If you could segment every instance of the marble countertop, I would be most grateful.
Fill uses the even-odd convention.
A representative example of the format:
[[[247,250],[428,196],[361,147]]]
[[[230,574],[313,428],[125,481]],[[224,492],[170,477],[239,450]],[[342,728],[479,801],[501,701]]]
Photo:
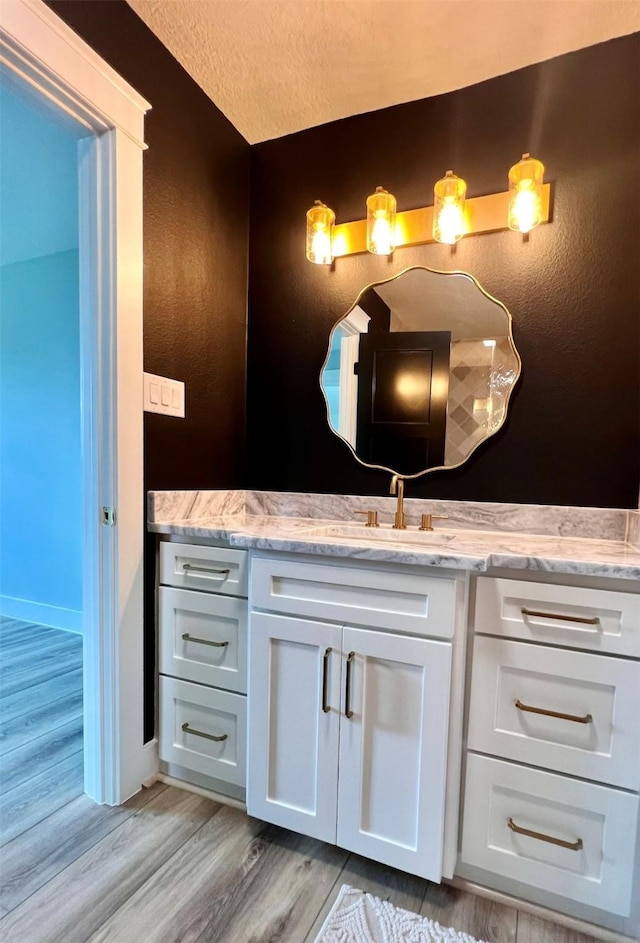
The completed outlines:
[[[163,520],[156,520],[150,515],[149,529],[157,533],[228,541],[231,547],[282,551],[446,568],[478,572],[497,567],[599,577],[609,577],[640,581],[640,549],[621,539],[602,539],[455,527],[435,526],[434,532],[420,532],[414,525],[404,531],[394,531],[387,522],[377,530],[351,520],[248,513],[238,507],[231,512],[208,516],[202,515],[180,519],[167,514]]]

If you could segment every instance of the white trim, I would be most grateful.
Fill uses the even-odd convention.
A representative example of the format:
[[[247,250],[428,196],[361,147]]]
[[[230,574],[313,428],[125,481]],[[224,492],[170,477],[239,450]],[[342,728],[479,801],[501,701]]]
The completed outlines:
[[[143,458],[142,245],[142,151],[126,136],[117,129],[113,132],[115,156],[112,166],[116,167],[113,244],[117,246],[113,276],[116,291],[114,299],[117,315],[115,326],[114,353],[117,370],[113,417],[115,428],[111,430],[117,469],[113,482],[115,487],[112,504],[116,509],[116,527],[102,527],[105,541],[112,541],[114,570],[112,606],[114,622],[120,629],[112,638],[114,663],[111,682],[113,721],[118,733],[113,739],[114,759],[121,765],[113,780],[113,801],[121,801],[136,792],[149,773],[144,766],[143,733],[143,551],[144,529]]]
[[[140,785],[146,786],[158,780],[159,774],[159,750],[158,739],[156,737],[144,744],[142,754],[143,766],[142,764]]]
[[[83,454],[87,491],[84,541],[85,685],[85,789],[96,801],[118,804],[136,791],[157,770],[157,746],[143,744],[143,687],[142,683],[143,579],[142,296],[142,161],[144,112],[151,106],[40,0],[4,0],[0,5],[0,60],[11,76],[28,86],[78,129],[79,144],[81,348],[83,407]],[[116,507],[116,527],[100,526],[101,506]]]
[[[339,384],[339,424],[337,432],[355,449],[356,445],[357,403],[358,384],[354,369],[359,357],[359,342],[361,334],[368,332],[370,317],[357,305],[347,317],[342,320],[336,328],[344,334],[341,340],[340,353]]]
[[[117,127],[136,141],[144,149],[144,114],[152,107],[135,90],[51,10],[40,0],[3,0],[0,10],[1,59],[27,82],[90,130],[99,131]]]
[[[370,320],[370,316],[357,304],[347,316],[340,321],[338,326],[341,328],[345,335],[358,337],[364,333],[368,333]]]
[[[0,614],[9,618],[81,634],[83,630],[83,611],[75,610],[39,602],[8,596],[0,596]]]
[[[100,536],[98,514],[85,512],[99,507],[102,490],[98,445],[103,442],[101,417],[103,408],[100,381],[104,371],[100,360],[103,305],[95,291],[99,268],[98,209],[99,205],[98,186],[102,171],[100,158],[104,149],[102,138],[86,137],[78,143],[79,231],[79,273],[80,325],[80,370],[82,425],[82,456],[84,493],[83,502],[83,604],[86,620],[84,645],[83,698],[84,722],[84,790],[95,799],[102,800],[106,794],[103,785],[103,750],[99,745],[104,742],[104,675],[102,657],[102,609],[100,597],[100,586],[104,579],[104,567],[100,558]]]

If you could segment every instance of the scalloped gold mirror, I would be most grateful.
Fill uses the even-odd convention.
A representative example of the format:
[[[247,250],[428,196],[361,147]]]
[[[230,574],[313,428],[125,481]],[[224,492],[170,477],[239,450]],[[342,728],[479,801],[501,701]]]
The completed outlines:
[[[461,466],[481,443],[497,432],[505,421],[509,399],[520,373],[521,361],[513,341],[510,313],[502,303],[488,294],[472,275],[461,272],[441,272],[422,267],[411,267],[391,278],[365,287],[344,317],[332,328],[327,356],[320,377],[330,429],[343,440],[362,464],[410,479],[434,470]]]

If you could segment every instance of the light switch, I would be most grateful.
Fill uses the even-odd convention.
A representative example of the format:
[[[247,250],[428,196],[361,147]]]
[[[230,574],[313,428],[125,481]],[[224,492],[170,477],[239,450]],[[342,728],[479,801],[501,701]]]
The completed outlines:
[[[185,384],[181,381],[150,374],[144,372],[144,410],[181,418],[185,417]]]

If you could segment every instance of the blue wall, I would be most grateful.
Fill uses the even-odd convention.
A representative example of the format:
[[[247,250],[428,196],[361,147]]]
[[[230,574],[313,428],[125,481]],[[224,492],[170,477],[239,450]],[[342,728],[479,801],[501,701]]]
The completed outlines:
[[[3,87],[0,91],[0,485],[0,614],[82,631],[82,492],[78,275],[77,172],[76,140]]]

